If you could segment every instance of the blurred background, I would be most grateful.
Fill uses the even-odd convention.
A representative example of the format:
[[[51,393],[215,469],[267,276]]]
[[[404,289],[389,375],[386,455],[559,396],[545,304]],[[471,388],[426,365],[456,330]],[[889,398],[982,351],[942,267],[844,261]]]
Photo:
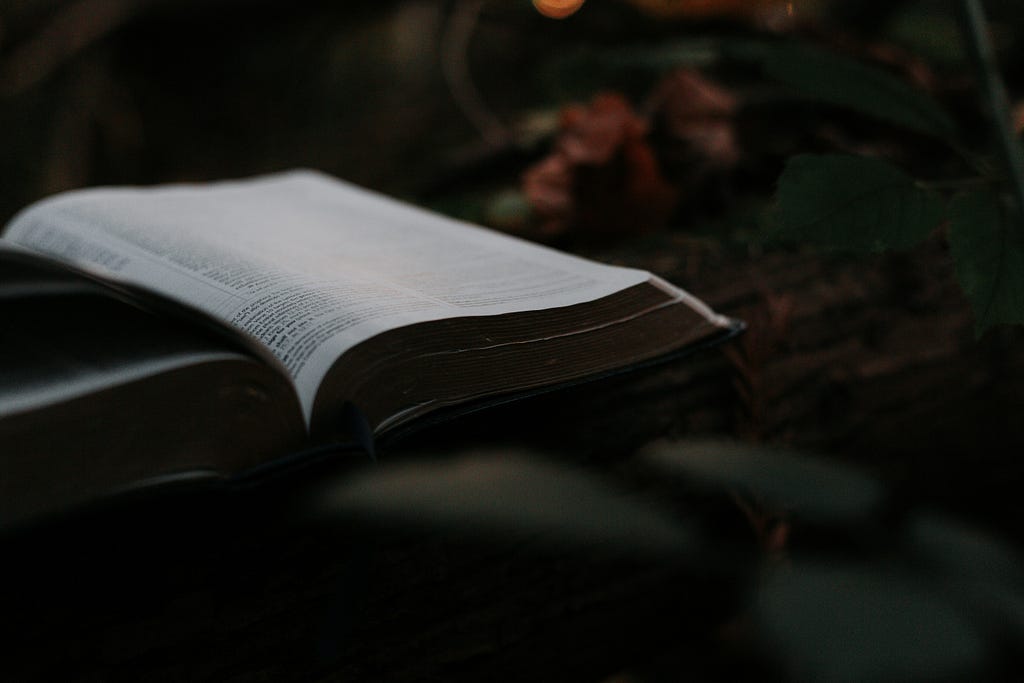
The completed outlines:
[[[660,113],[669,125],[654,153],[676,199],[707,189],[707,175],[717,176],[712,201],[723,191],[768,194],[785,156],[797,150],[800,137],[853,135],[847,130],[808,131],[799,110],[770,109],[781,100],[747,70],[721,60],[722,46],[732,41],[787,36],[824,44],[883,64],[944,94],[954,87],[960,52],[955,22],[942,2],[851,0],[588,0],[407,0],[332,2],[313,0],[4,0],[0,5],[0,217],[6,221],[20,206],[47,194],[85,185],[189,181],[249,175],[298,166],[314,167],[367,186],[422,200],[455,193],[462,203],[481,178],[518,191],[523,170],[550,151],[562,107],[610,91],[623,96],[639,117]],[[1008,74],[1014,74],[1022,56],[1013,28],[1023,12],[1017,2],[987,2]],[[477,219],[516,223],[531,220],[530,208],[545,200],[505,193]],[[664,84],[665,76],[685,67],[700,69],[714,81]],[[756,112],[727,132],[708,123],[709,119],[732,125],[738,109]],[[792,125],[763,121],[768,114],[790,113]],[[647,220],[660,224],[670,222],[666,212]]]

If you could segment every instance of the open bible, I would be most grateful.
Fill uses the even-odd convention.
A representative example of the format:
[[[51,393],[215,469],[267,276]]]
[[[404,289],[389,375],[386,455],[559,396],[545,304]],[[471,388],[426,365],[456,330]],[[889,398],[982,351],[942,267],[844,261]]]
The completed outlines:
[[[353,419],[375,437],[395,434],[422,421],[527,393],[616,372],[722,339],[737,327],[694,297],[646,272],[599,264],[436,215],[363,190],[315,172],[298,171],[254,179],[201,185],[90,189],[57,195],[26,208],[9,223],[0,240],[0,445],[0,526],[130,489],[175,479],[232,478],[291,456],[351,439]]]

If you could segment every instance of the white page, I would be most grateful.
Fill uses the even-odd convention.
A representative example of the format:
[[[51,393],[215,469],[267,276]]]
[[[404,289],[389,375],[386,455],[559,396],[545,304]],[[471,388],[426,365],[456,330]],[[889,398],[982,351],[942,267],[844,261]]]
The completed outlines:
[[[103,188],[66,193],[35,204],[14,218],[3,239],[110,279],[143,287],[202,310],[258,339],[282,362],[294,381],[307,421],[319,382],[338,356],[356,344],[386,330],[408,324],[453,317],[500,314],[565,306],[593,300],[648,280],[647,272],[601,265],[405,205],[314,172],[298,171],[251,180],[142,189]]]

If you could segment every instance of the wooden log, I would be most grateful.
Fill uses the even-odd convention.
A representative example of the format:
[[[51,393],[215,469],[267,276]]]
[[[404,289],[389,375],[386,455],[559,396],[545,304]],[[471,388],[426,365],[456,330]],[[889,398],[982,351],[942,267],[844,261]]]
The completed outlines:
[[[472,439],[509,437],[502,424],[534,425],[523,434],[534,445],[620,454],[653,437],[720,433],[846,455],[866,463],[908,463],[918,457],[954,460],[966,453],[1010,454],[1024,445],[1024,426],[1014,416],[1024,393],[1024,345],[1017,329],[995,329],[976,340],[970,309],[959,288],[945,247],[936,240],[909,254],[856,257],[785,251],[756,254],[708,241],[662,233],[626,246],[588,254],[607,261],[649,269],[703,297],[719,311],[746,320],[748,332],[728,347],[630,376],[555,394],[479,417],[482,424],[470,430],[466,423],[451,425],[444,438],[468,431]]]

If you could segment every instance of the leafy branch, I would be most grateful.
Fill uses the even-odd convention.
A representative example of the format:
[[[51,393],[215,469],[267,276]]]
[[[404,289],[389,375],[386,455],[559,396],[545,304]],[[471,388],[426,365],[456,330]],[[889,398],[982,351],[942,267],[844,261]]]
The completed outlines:
[[[700,616],[720,625],[744,623],[743,631],[716,630],[715,647],[695,650],[676,639],[661,656],[682,671],[728,670],[727,658],[750,657],[762,678],[837,681],[947,679],[952,671],[969,680],[990,679],[996,671],[1019,671],[1020,649],[1001,645],[1016,642],[1024,627],[1024,578],[1018,553],[1002,540],[940,513],[896,504],[895,492],[859,467],[782,449],[722,440],[657,441],[636,454],[618,476],[586,470],[532,452],[480,451],[428,461],[396,462],[322,484],[303,504],[318,523],[342,529],[363,528],[374,536],[389,530],[414,530],[435,538],[466,539],[494,548],[514,542],[518,553],[584,558],[589,566],[631,558],[670,570],[670,580],[688,586],[689,594],[714,596]],[[771,518],[777,524],[750,530],[769,533],[775,541],[754,555],[750,535],[723,533],[735,520],[720,503],[739,498],[750,501],[750,518]],[[696,607],[663,595],[665,614]],[[848,555],[851,541],[861,551],[856,559]],[[645,675],[642,668],[635,680],[664,680]]]
[[[983,8],[979,0],[963,0],[960,6],[965,37],[974,66],[989,108],[989,113],[997,134],[1004,163],[1009,173],[1019,210],[1024,210],[1024,158],[1016,135],[1010,123],[1008,98],[1005,87],[1000,77],[995,54],[989,34]]]
[[[1010,121],[1007,93],[999,73],[980,0],[961,0],[960,21],[978,81],[987,104],[999,150],[1000,168],[993,169],[983,158],[957,141],[955,125],[936,102],[886,73],[836,56],[814,56],[805,48],[790,48],[762,56],[766,73],[817,100],[843,107],[941,140],[968,163],[978,176],[945,180],[917,179],[884,160],[848,155],[801,155],[791,158],[778,182],[775,237],[857,252],[912,248],[941,226],[949,225],[949,236],[957,277],[975,312],[977,334],[997,324],[1024,324],[1024,155]]]

